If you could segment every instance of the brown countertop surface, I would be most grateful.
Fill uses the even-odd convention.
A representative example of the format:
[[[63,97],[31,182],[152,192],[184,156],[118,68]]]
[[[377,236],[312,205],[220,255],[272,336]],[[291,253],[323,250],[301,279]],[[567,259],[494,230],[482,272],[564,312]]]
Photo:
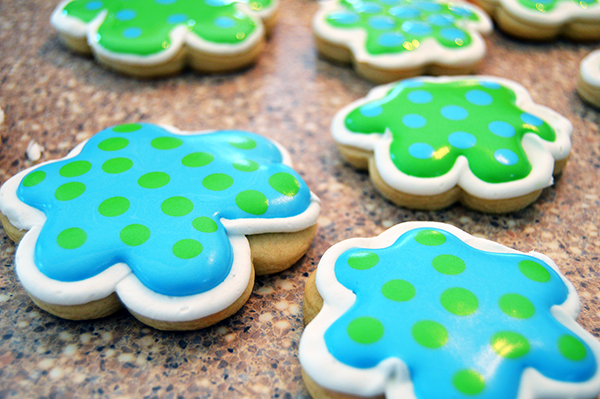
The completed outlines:
[[[365,95],[374,85],[356,76],[351,69],[320,60],[315,53],[309,24],[318,4],[305,0],[282,0],[278,23],[266,49],[255,66],[238,73],[202,77],[189,71],[168,79],[141,81],[119,76],[63,48],[48,20],[57,1],[1,0],[0,5],[0,105],[6,117],[0,127],[0,183],[31,164],[24,152],[31,139],[45,146],[42,161],[62,157],[80,141],[113,124],[144,121],[174,125],[183,130],[243,128],[277,140],[291,151],[296,169],[323,202],[317,235],[308,254],[287,272],[258,279],[249,301],[236,315],[209,328],[193,332],[162,332],[146,327],[124,311],[103,319],[83,322],[61,320],[35,307],[14,276],[14,245],[0,229],[0,398],[125,397],[139,398],[254,397],[291,398],[306,397],[297,356],[298,343],[303,328],[301,306],[304,283],[326,249],[338,241],[357,236],[375,236],[398,222],[414,220],[446,222],[524,252],[534,250],[550,256],[580,292],[582,307],[579,322],[596,337],[600,336],[600,265],[600,207],[600,154],[599,113],[580,101],[575,91],[580,60],[598,45],[562,41],[546,44],[522,43],[495,32],[487,38],[488,54],[478,72],[512,79],[527,87],[535,101],[563,113],[574,124],[573,149],[569,164],[556,185],[545,190],[537,203],[518,213],[495,217],[474,212],[457,205],[440,212],[416,212],[396,207],[382,198],[374,189],[366,173],[356,171],[340,159],[328,130],[333,114],[344,105]]]

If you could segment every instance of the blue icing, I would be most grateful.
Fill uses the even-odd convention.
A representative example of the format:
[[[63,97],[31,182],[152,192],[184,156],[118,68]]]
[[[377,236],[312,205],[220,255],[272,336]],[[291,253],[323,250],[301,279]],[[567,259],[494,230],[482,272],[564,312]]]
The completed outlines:
[[[116,126],[115,130],[126,130],[130,126],[139,127],[139,131],[121,132],[108,128],[93,136],[76,157],[41,166],[30,173],[20,184],[17,194],[21,201],[44,212],[48,216],[35,247],[35,262],[42,273],[51,278],[62,281],[77,281],[92,277],[119,261],[127,263],[142,283],[152,290],[165,295],[188,295],[207,291],[222,282],[229,273],[232,263],[232,248],[220,219],[273,218],[295,216],[306,210],[310,203],[310,191],[297,173],[283,164],[280,152],[269,140],[244,131],[225,131],[195,135],[174,135],[155,124]],[[43,173],[45,177],[41,182],[31,179]]]
[[[370,368],[391,357],[401,359],[409,369],[416,397],[420,399],[458,398],[474,397],[485,399],[501,399],[516,398],[522,373],[525,368],[532,367],[548,378],[570,382],[585,382],[594,375],[598,366],[588,345],[555,319],[550,312],[550,308],[567,300],[568,289],[553,269],[538,259],[522,254],[497,254],[472,248],[450,233],[442,230],[421,228],[406,232],[389,247],[381,249],[354,248],[346,251],[336,261],[335,274],[338,281],[357,296],[355,303],[326,330],[324,338],[328,349],[337,360],[355,368]],[[527,340],[528,350],[501,356],[493,338],[500,332],[516,333]],[[512,313],[505,308],[506,294],[519,294],[533,305],[534,313]],[[466,306],[452,308],[443,298],[457,288],[469,291],[475,302],[461,301]],[[575,341],[580,350],[578,356],[563,355],[559,343],[566,336]],[[478,383],[465,387],[465,373],[481,376]],[[437,324],[442,328],[428,330],[432,335],[418,334],[421,328]],[[521,269],[522,265],[535,267],[537,274]],[[386,291],[395,281],[397,291]],[[359,334],[361,322],[365,328]],[[504,349],[519,348],[508,345]]]

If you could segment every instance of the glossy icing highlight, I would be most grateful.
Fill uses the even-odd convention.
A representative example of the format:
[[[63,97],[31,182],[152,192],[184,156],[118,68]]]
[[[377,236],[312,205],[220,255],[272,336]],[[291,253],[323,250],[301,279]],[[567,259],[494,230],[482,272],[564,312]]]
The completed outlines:
[[[106,129],[92,137],[75,157],[44,165],[28,173],[17,189],[18,200],[42,211],[47,217],[35,247],[35,263],[43,275],[59,281],[78,281],[95,276],[116,263],[126,263],[143,284],[157,293],[175,296],[190,295],[208,291],[226,278],[231,268],[232,260],[231,243],[220,218],[231,220],[284,218],[298,215],[306,211],[312,201],[310,191],[296,172],[282,163],[282,155],[276,146],[267,139],[243,131],[224,131],[194,135],[174,134],[159,126],[147,124],[130,124]]]
[[[585,382],[596,375],[597,365],[594,353],[586,342],[556,319],[550,309],[567,301],[569,289],[553,268],[539,258],[517,253],[494,253],[471,247],[449,231],[428,227],[409,229],[386,248],[353,248],[345,251],[336,259],[334,270],[337,281],[356,296],[354,303],[326,329],[324,338],[327,349],[336,360],[349,366],[361,369],[373,368],[391,358],[398,358],[408,367],[416,399],[450,397],[517,398],[523,371],[532,367],[548,378],[566,382]]]

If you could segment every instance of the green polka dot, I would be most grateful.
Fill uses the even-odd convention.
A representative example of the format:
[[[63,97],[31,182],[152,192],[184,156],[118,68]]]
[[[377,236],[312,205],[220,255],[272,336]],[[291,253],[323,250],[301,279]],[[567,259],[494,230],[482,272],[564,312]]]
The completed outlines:
[[[258,170],[260,166],[258,163],[251,160],[245,159],[239,159],[241,160],[237,160],[233,163],[233,167],[238,170],[244,172],[252,172]]]
[[[416,291],[413,285],[407,281],[399,279],[391,280],[385,283],[382,287],[382,294],[387,298],[393,301],[399,302],[403,302],[407,301],[411,299],[416,295]]]
[[[375,318],[367,316],[359,317],[350,322],[347,328],[347,333],[352,340],[360,344],[369,344],[377,342],[383,336],[384,330],[383,324]]]
[[[128,144],[129,143],[127,139],[119,137],[114,137],[116,138],[110,138],[103,141],[98,144],[98,148],[104,151],[116,151],[125,148]]]
[[[139,224],[132,224],[123,228],[120,233],[120,238],[123,243],[129,246],[138,246],[144,243],[149,239],[150,235],[150,230],[146,226]]]
[[[570,335],[562,335],[558,340],[558,348],[561,354],[566,358],[573,361],[578,361],[583,360],[586,356],[587,351],[583,343],[578,339]]]
[[[61,167],[59,174],[64,177],[75,177],[80,176],[86,173],[90,170],[92,166],[90,162],[86,161],[75,161]]]
[[[241,210],[250,214],[257,215],[262,215],[267,211],[269,203],[265,195],[258,191],[254,190],[246,190],[241,192],[237,195],[235,200],[237,205]]]
[[[429,230],[421,230],[416,234],[415,239],[420,244],[428,246],[438,246],[444,244],[447,238],[441,233],[437,231]]]
[[[151,143],[152,147],[159,150],[168,150],[176,148],[182,145],[183,141],[180,139],[172,137],[159,137],[152,140]]]
[[[509,293],[502,296],[499,301],[499,305],[502,311],[509,316],[520,319],[526,319],[531,317],[535,312],[534,306],[528,299],[521,295],[513,293]]]
[[[414,324],[411,331],[413,338],[421,345],[427,348],[434,349],[439,348],[446,344],[448,337],[448,333],[444,326],[437,322],[429,320],[423,320]]]
[[[288,173],[284,172],[280,172],[273,175],[269,178],[269,183],[271,187],[285,196],[292,197],[298,193],[300,186],[298,181],[295,177]]]
[[[58,187],[55,193],[55,198],[60,201],[68,201],[76,198],[83,194],[86,190],[86,186],[82,183],[78,182],[69,182],[71,183],[66,183]]]
[[[216,173],[209,175],[203,179],[202,183],[204,187],[212,191],[222,191],[232,186],[234,181],[232,177],[226,174],[220,173]]]
[[[138,179],[138,183],[141,187],[149,189],[153,189],[162,187],[169,183],[170,179],[169,175],[163,172],[151,172],[143,175]]]
[[[359,270],[365,270],[369,269],[373,267],[378,263],[379,259],[378,255],[376,253],[369,251],[361,251],[353,253],[349,256],[348,260],[348,264],[351,268]]]
[[[42,182],[46,177],[46,173],[43,171],[34,171],[30,173],[23,179],[22,183],[24,187],[32,187]]]
[[[435,257],[432,261],[432,265],[434,269],[443,274],[450,275],[456,275],[462,273],[465,269],[466,266],[464,261],[458,257],[453,255],[447,254],[443,254]]]
[[[247,150],[255,148],[257,144],[256,143],[253,139],[247,137],[237,136],[239,137],[234,137],[229,139],[228,142],[230,145],[236,148],[241,149]]]
[[[120,133],[127,133],[139,130],[143,127],[139,124],[134,124],[136,123],[132,124],[124,124],[115,126],[112,130],[115,132]]]
[[[475,395],[480,393],[484,390],[485,386],[485,381],[482,375],[477,372],[473,370],[468,369],[464,369],[457,372],[454,376],[452,382],[455,388],[460,392],[467,395]]]
[[[101,215],[108,217],[112,217],[119,216],[125,213],[129,209],[130,205],[129,200],[123,197],[112,197],[103,201],[99,206],[98,210]]]
[[[442,306],[448,311],[459,316],[465,316],[473,314],[478,309],[478,299],[473,293],[466,289],[458,287],[454,287],[446,290],[441,294],[440,299]]]
[[[87,240],[87,235],[83,229],[75,227],[69,228],[61,232],[57,237],[57,244],[64,249],[75,249],[81,247]]]
[[[212,154],[204,152],[195,152],[185,156],[181,161],[184,166],[191,167],[200,167],[205,166],[209,164],[214,160],[214,156]]]
[[[550,274],[546,268],[540,264],[534,261],[530,260],[521,260],[518,265],[521,272],[524,276],[534,281],[539,282],[546,282],[550,280]]]
[[[493,349],[499,356],[510,359],[515,359],[524,356],[529,352],[530,346],[526,338],[520,334],[510,331],[502,331],[493,335],[491,339],[491,345]]]
[[[133,165],[133,161],[127,158],[113,158],[104,162],[102,166],[102,170],[107,173],[111,174],[115,174],[122,173],[130,169]]]
[[[195,229],[201,232],[208,233],[216,232],[218,228],[218,226],[216,222],[212,219],[208,217],[198,217],[193,220],[192,224]]]
[[[197,256],[201,253],[203,249],[202,245],[198,241],[191,239],[183,239],[174,244],[173,249],[173,254],[177,257],[183,259],[191,259]]]
[[[192,211],[194,206],[191,200],[181,196],[177,196],[166,199],[162,204],[161,208],[164,213],[170,216],[178,217],[183,216],[188,214]]]

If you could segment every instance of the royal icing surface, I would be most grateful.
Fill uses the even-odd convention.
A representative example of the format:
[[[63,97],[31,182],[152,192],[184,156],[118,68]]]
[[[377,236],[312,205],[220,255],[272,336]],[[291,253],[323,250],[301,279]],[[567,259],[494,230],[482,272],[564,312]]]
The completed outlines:
[[[520,19],[526,20],[535,25],[542,26],[555,27],[569,22],[578,21],[584,21],[587,23],[595,21],[600,24],[600,8],[599,3],[595,0],[588,1],[584,0],[580,1],[558,0],[486,0],[493,4],[499,4],[511,14]]]
[[[596,50],[585,57],[582,61],[580,65],[580,73],[583,80],[590,85],[600,88],[600,50]]]
[[[439,62],[445,65],[459,65],[466,62],[471,63],[481,58],[485,51],[485,45],[480,34],[491,31],[491,24],[487,16],[477,8],[458,2],[430,1],[388,0],[361,1],[333,0],[323,3],[314,20],[315,33],[326,40],[350,48],[358,62],[364,62],[390,69],[408,68],[435,62]]]
[[[397,190],[418,195],[440,194],[458,185],[474,196],[491,199],[509,198],[529,193],[552,184],[553,161],[566,158],[570,151],[570,136],[572,127],[569,121],[547,108],[534,104],[525,89],[513,82],[499,78],[481,77],[431,78],[411,79],[373,89],[367,97],[351,104],[336,114],[332,126],[332,134],[339,143],[373,151],[379,172],[386,183]]]
[[[274,11],[276,3],[272,0],[241,1],[207,0],[200,1],[186,0],[129,0],[125,2],[120,0],[72,0],[62,3],[54,12],[50,21],[59,30],[75,37],[87,37],[89,45],[97,52],[107,57],[141,64],[156,63],[171,58],[186,44],[199,50],[217,53],[231,53],[242,52],[255,45],[264,36],[264,29],[261,21],[256,16],[266,17]]]
[[[28,291],[49,303],[68,304],[88,302],[77,298],[80,284],[97,287],[100,299],[122,282],[137,280],[151,296],[190,297],[211,292],[230,279],[246,275],[246,280],[238,285],[244,290],[248,282],[249,271],[241,271],[237,263],[248,269],[250,261],[244,258],[249,249],[243,234],[298,231],[315,224],[319,209],[318,201],[295,171],[290,168],[288,154],[266,138],[242,131],[223,131],[200,134],[184,133],[150,124],[131,124],[112,127],[97,134],[65,159],[44,164],[16,175],[0,188],[0,209],[17,228],[30,229],[17,251],[17,273]],[[36,269],[36,279],[24,276],[26,270]],[[56,291],[66,298],[65,303],[53,296]],[[235,253],[243,257],[235,260]]]
[[[372,396],[385,393],[387,398],[503,398],[579,398],[597,396],[600,392],[600,373],[598,367],[600,343],[575,322],[579,308],[578,297],[571,284],[563,277],[550,259],[534,252],[527,255],[488,241],[475,238],[456,228],[442,224],[413,222],[399,225],[374,238],[349,240],[332,247],[323,257],[317,269],[317,287],[324,300],[323,309],[304,331],[300,345],[300,360],[304,369],[312,379],[325,388],[354,395]]]

